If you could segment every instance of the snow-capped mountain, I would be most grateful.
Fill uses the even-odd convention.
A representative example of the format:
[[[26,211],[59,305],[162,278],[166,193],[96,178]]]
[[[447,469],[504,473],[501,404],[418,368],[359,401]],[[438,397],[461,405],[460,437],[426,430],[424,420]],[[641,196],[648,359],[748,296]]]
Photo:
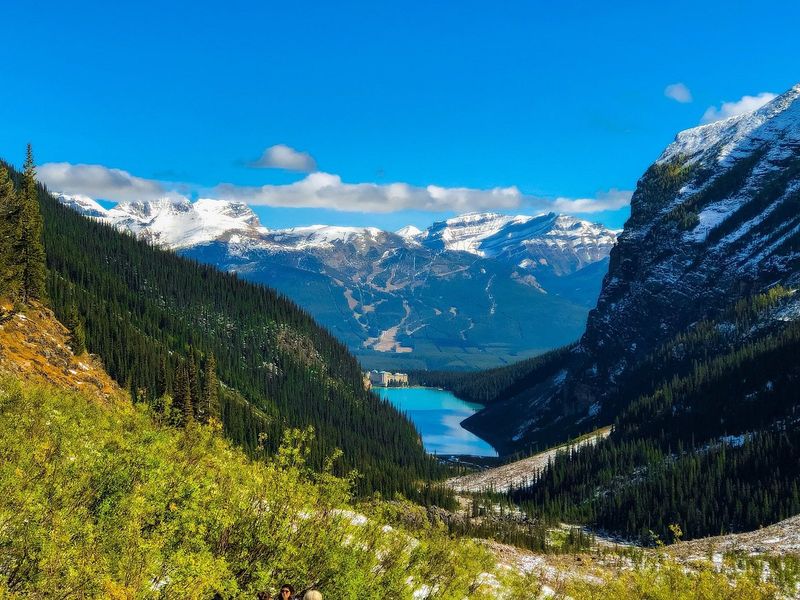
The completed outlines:
[[[108,211],[93,199],[87,196],[81,195],[76,195],[58,194],[59,201],[66,206],[88,217],[99,218],[103,219],[107,217]]]
[[[704,320],[715,319],[732,310],[736,303],[779,285],[792,290],[800,287],[800,84],[756,111],[681,132],[640,179],[632,199],[631,216],[610,255],[609,269],[595,310],[590,313],[585,334],[565,369],[533,386],[508,403],[492,407],[473,421],[474,429],[481,430],[481,420],[493,420],[495,441],[506,448],[555,436],[555,432],[573,433],[598,421],[612,422],[629,374],[663,343],[687,332]],[[800,316],[800,294],[793,294],[777,314],[785,321]],[[520,422],[502,425],[503,410],[520,413]]]
[[[407,239],[414,239],[421,234],[422,234],[422,230],[412,225],[408,225],[396,231],[395,233],[400,236]]]
[[[372,244],[379,243],[388,233],[377,228],[371,227],[350,227],[317,225],[271,231],[263,239],[277,248],[289,251],[302,251],[312,249],[329,249],[338,244],[353,244],[363,249]]]
[[[108,211],[104,218],[108,222],[156,244],[178,250],[235,236],[242,236],[254,239],[267,233],[267,229],[261,226],[258,218],[248,206],[242,203],[207,199],[200,199],[193,203],[183,198],[165,198],[154,202],[134,202],[121,204]]]
[[[437,223],[415,238],[430,248],[463,251],[483,257],[496,258],[530,270],[550,268],[560,275],[576,271],[607,256],[616,241],[616,232],[594,223],[569,216],[552,213],[534,216],[510,216],[491,213],[471,213]]]
[[[434,224],[423,232],[411,225],[393,233],[373,227],[346,227],[319,225],[269,230],[246,204],[206,199],[192,203],[182,198],[120,204],[107,211],[88,198],[61,195],[62,203],[154,243],[276,288],[298,302],[345,341],[356,354],[390,358],[394,367],[398,359],[419,367],[444,364],[429,359],[454,360],[453,366],[484,366],[571,341],[579,335],[589,309],[594,303],[616,233],[601,226],[563,215],[509,216],[490,213],[467,214]]]

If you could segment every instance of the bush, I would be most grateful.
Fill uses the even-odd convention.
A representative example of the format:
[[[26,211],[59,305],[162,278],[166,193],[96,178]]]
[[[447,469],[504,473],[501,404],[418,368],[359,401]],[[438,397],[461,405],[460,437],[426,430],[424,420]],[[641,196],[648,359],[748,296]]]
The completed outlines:
[[[0,380],[0,565],[0,596],[50,597],[115,598],[169,598],[254,597],[254,592],[290,581],[300,588],[316,584],[329,598],[408,598],[422,583],[437,588],[437,598],[463,598],[477,587],[477,575],[493,566],[490,556],[469,541],[455,542],[443,531],[435,529],[409,534],[353,512],[349,507],[351,480],[332,476],[330,469],[316,474],[305,465],[314,432],[292,430],[274,457],[255,462],[222,438],[213,426],[192,425],[181,430],[155,424],[145,404],[102,405],[83,396],[49,388],[24,388],[12,380]]]

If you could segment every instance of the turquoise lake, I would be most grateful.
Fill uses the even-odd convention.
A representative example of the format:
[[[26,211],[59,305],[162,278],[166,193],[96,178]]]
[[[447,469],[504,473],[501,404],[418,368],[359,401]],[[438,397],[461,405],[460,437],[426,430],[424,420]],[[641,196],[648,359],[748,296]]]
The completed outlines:
[[[424,446],[427,452],[443,455],[450,454],[462,454],[478,456],[497,456],[496,451],[488,443],[461,427],[460,422],[479,410],[482,406],[462,401],[448,391],[438,389],[413,387],[411,388],[373,388],[381,397],[387,399],[397,408],[412,420],[421,434]]]

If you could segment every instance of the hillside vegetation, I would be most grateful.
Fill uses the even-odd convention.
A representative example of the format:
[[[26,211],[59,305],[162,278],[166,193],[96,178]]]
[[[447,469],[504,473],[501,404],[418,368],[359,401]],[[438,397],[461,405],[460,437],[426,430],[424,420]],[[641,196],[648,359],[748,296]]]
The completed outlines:
[[[292,581],[298,588],[317,587],[329,598],[360,600],[411,599],[460,600],[468,598],[535,599],[547,589],[560,598],[640,598],[645,589],[650,598],[760,599],[782,597],[776,584],[761,582],[758,568],[720,573],[700,564],[688,569],[662,557],[643,557],[591,575],[565,574],[557,589],[543,588],[534,575],[500,565],[488,550],[467,539],[450,537],[443,526],[430,523],[421,508],[408,504],[375,502],[353,505],[350,480],[310,469],[306,461],[313,432],[290,430],[278,454],[255,461],[221,437],[213,424],[175,428],[160,424],[148,405],[103,401],[75,392],[1,376],[0,381],[0,551],[0,598],[252,598],[258,592]]]
[[[424,582],[437,588],[437,598],[460,598],[479,589],[478,576],[493,565],[489,555],[469,542],[451,542],[442,530],[430,527],[410,535],[348,510],[351,481],[333,476],[329,469],[314,473],[306,463],[313,433],[291,430],[278,454],[262,461],[251,460],[207,426],[197,424],[179,429],[155,424],[146,405],[100,403],[79,393],[19,383],[6,377],[0,380],[0,484],[0,592],[12,592],[11,597],[152,598],[209,598],[216,592],[231,598],[291,581],[303,586],[318,585],[334,598],[407,598]]]
[[[88,220],[58,203],[43,187],[37,185],[31,155],[25,175],[10,169],[17,191],[6,178],[4,210],[30,216],[15,220],[31,224],[14,237],[20,248],[9,248],[4,265],[17,264],[19,256],[28,256],[29,240],[38,240],[38,269],[4,269],[27,282],[22,290],[34,289],[33,298],[45,296],[58,317],[73,330],[76,344],[99,356],[111,376],[137,400],[157,407],[162,397],[196,405],[180,409],[202,420],[210,415],[197,406],[210,379],[220,381],[217,413],[229,438],[254,453],[261,444],[270,452],[276,451],[286,429],[314,426],[318,440],[308,460],[318,469],[337,447],[344,453],[336,468],[342,475],[357,467],[360,475],[355,487],[363,495],[375,491],[419,497],[420,482],[443,476],[443,468],[425,454],[419,436],[410,421],[389,404],[363,388],[360,366],[347,349],[294,304],[270,290],[156,248],[107,226]],[[46,275],[43,261],[46,248]]]
[[[797,309],[796,292],[777,286],[766,293],[738,302],[716,320],[703,321],[659,347],[639,368],[633,370],[619,397],[619,413],[610,437],[599,444],[558,455],[531,486],[511,493],[531,514],[588,523],[648,542],[656,538],[673,542],[672,525],[677,524],[687,539],[755,529],[800,513],[800,432],[797,427],[800,410],[797,391],[800,378],[800,324],[796,321],[785,322],[775,317]]]

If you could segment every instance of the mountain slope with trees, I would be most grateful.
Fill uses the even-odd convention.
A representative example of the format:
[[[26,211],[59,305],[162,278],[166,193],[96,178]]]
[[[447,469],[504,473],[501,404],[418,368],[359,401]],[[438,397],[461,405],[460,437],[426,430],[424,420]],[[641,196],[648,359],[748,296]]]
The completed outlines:
[[[511,497],[537,518],[582,522],[647,542],[751,530],[800,513],[800,393],[800,85],[758,110],[682,133],[640,180],[632,202],[632,214],[612,253],[601,296],[579,344],[560,355],[551,355],[548,371],[525,368],[487,399],[487,408],[464,422],[466,427],[485,437],[503,453],[529,450],[575,436],[603,424],[614,424],[608,440],[560,455],[524,489],[511,491]]]
[[[594,306],[617,233],[600,225],[565,215],[510,216],[491,213],[469,213],[438,222],[423,231],[406,228],[396,233],[372,227],[342,227],[319,225],[271,230],[263,226],[254,211],[244,203],[210,199],[164,198],[154,201],[123,202],[108,211],[88,197],[58,194],[59,201],[88,217],[95,218],[186,256],[280,291],[304,308],[350,349],[366,368],[402,370],[443,368],[465,370],[502,364],[575,341],[583,330],[589,309]]]
[[[294,304],[270,290],[149,245],[106,225],[93,222],[62,206],[41,186],[36,186],[32,160],[22,175],[11,170],[17,191],[0,181],[2,193],[14,192],[3,203],[3,211],[16,210],[23,215],[33,199],[41,208],[44,246],[47,250],[46,291],[43,285],[45,269],[16,271],[12,267],[26,263],[15,259],[4,260],[4,274],[15,286],[11,295],[21,300],[46,295],[57,316],[72,325],[73,335],[102,360],[111,376],[140,401],[157,406],[163,397],[172,400],[169,413],[174,421],[205,420],[216,410],[230,438],[252,452],[261,447],[275,452],[286,428],[314,426],[318,443],[309,461],[318,468],[336,447],[344,452],[338,465],[342,473],[356,468],[361,475],[356,488],[361,492],[401,492],[414,498],[422,481],[440,475],[441,467],[425,454],[414,426],[387,402],[364,389],[360,367],[349,351]],[[36,238],[35,217],[25,222]],[[40,254],[29,254],[43,266],[43,246]],[[19,251],[3,249],[6,257],[19,256]]]
[[[640,179],[632,199],[631,216],[610,255],[610,264],[596,308],[590,313],[585,334],[557,371],[522,390],[501,393],[497,401],[467,421],[467,426],[488,439],[495,447],[507,451],[560,441],[613,421],[622,408],[638,396],[650,393],[662,383],[656,378],[647,381],[636,375],[646,358],[676,335],[688,335],[698,322],[715,321],[738,302],[766,293],[778,284],[792,291],[800,285],[800,84],[756,111],[682,132]],[[775,319],[779,326],[798,317],[789,312]],[[501,417],[510,410],[520,417],[514,423]],[[668,380],[673,374],[661,373]]]

